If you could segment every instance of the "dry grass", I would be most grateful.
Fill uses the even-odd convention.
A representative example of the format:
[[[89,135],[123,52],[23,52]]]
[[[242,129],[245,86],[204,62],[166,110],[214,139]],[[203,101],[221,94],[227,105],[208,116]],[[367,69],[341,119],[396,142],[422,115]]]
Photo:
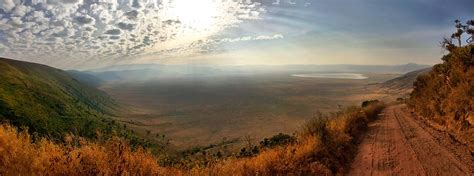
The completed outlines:
[[[46,139],[39,139],[33,142],[33,138],[25,131],[18,132],[17,129],[7,124],[0,125],[0,175],[103,175],[126,175],[130,173],[144,175],[155,175],[160,174],[167,175],[171,173],[174,175],[180,175],[176,170],[163,168],[158,165],[157,160],[152,154],[140,148],[132,151],[128,144],[119,139],[113,139],[102,144],[88,142],[82,139],[71,139],[69,144],[61,145],[56,144]],[[72,145],[76,142],[80,143],[77,148]]]
[[[161,160],[142,148],[133,149],[123,140],[116,138],[103,142],[97,143],[89,142],[83,139],[70,136],[66,138],[67,144],[57,144],[44,138],[34,139],[25,130],[21,131],[7,124],[0,125],[0,175],[127,175],[131,174],[146,175],[326,175],[343,174],[354,155],[356,150],[355,140],[365,129],[369,120],[375,117],[383,109],[383,105],[376,103],[364,108],[353,107],[336,114],[331,118],[320,115],[306,124],[298,136],[297,142],[292,144],[262,151],[258,156],[243,158],[229,158],[204,166],[198,166],[191,169],[180,169],[168,167],[163,167],[158,164]]]
[[[305,124],[298,138],[298,142],[290,145],[264,151],[260,154],[251,158],[237,158],[224,161],[210,167],[202,168],[194,168],[191,172],[192,175],[340,175],[344,174],[348,166],[355,155],[356,151],[356,140],[366,128],[369,120],[375,119],[378,114],[384,107],[381,103],[372,104],[365,108],[352,107],[342,112],[335,114],[332,118],[328,118],[321,115]]]
[[[414,84],[415,87],[408,102],[410,106],[430,124],[438,129],[444,130],[451,134],[457,140],[469,146],[471,151],[474,152],[474,71],[474,45],[464,47],[452,48],[449,54],[442,58],[443,63],[434,66],[432,71],[425,75],[419,76]]]

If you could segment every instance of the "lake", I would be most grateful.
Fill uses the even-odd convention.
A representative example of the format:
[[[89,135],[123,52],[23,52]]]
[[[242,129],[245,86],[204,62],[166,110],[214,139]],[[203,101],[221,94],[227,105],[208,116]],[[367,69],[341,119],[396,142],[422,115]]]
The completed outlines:
[[[359,80],[363,79],[367,79],[369,78],[363,75],[364,74],[352,73],[306,73],[304,74],[293,74],[292,76],[296,77],[311,78],[321,78],[340,79],[355,79]]]

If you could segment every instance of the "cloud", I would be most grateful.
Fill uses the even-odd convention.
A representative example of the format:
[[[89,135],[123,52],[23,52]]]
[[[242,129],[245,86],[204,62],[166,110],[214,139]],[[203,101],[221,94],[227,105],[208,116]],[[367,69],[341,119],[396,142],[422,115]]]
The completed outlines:
[[[3,0],[2,7],[2,8],[4,11],[9,12],[15,7],[15,2],[14,4],[13,0]]]
[[[134,10],[127,12],[123,15],[126,17],[131,20],[133,20],[137,18],[138,16],[138,11]]]
[[[271,40],[278,39],[282,39],[284,38],[282,34],[276,34],[272,36],[258,36],[254,39],[259,40]]]
[[[277,34],[270,36],[266,35],[252,36],[248,36],[236,38],[226,38],[214,41],[217,43],[221,43],[230,42],[230,43],[237,42],[250,41],[265,40],[269,40],[282,39],[285,37],[281,34]]]
[[[131,31],[135,28],[135,24],[126,23],[122,22],[118,23],[117,25],[120,29],[125,30]]]
[[[122,32],[118,29],[109,29],[111,30],[107,30],[104,34],[115,35],[120,35],[121,33]]]
[[[179,6],[177,2],[188,2],[184,0],[131,0],[115,1],[103,0],[99,1],[63,0],[34,1],[21,4],[19,0],[0,0],[0,38],[0,43],[3,49],[0,50],[2,56],[54,65],[58,67],[71,68],[79,66],[96,65],[100,63],[110,63],[138,59],[143,56],[152,56],[157,59],[165,57],[177,57],[199,53],[205,46],[217,44],[209,39],[228,28],[234,27],[246,20],[256,20],[266,11],[256,3],[243,3],[231,1],[198,0],[192,3],[212,3],[212,9],[199,9]],[[200,18],[205,11],[210,16],[205,22],[195,19],[196,15]],[[199,7],[210,7],[209,4],[203,4]],[[256,40],[264,40],[264,37]]]
[[[14,9],[13,13],[14,15],[22,17],[23,16],[27,13],[30,8],[31,7],[29,7],[22,5],[17,5]]]
[[[76,22],[80,24],[89,24],[93,22],[94,20],[94,19],[88,16],[77,16],[79,17],[75,17]]]
[[[23,20],[22,22],[21,17],[11,17],[11,24],[14,26],[20,27],[23,23]]]

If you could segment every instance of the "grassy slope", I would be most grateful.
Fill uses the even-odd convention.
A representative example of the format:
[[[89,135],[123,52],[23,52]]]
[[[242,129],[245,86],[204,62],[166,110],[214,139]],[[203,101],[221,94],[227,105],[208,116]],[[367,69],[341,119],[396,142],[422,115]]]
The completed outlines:
[[[418,70],[407,73],[401,76],[387,81],[383,83],[382,82],[382,87],[384,87],[392,89],[411,89],[413,88],[413,84],[418,76],[428,73],[430,70],[431,72],[431,68],[427,68],[419,70]]]
[[[89,74],[85,72],[78,71],[72,70],[70,70],[66,72],[72,76],[72,77],[80,82],[85,84],[89,86],[96,87],[100,86],[104,81],[101,79],[93,75]]]
[[[60,137],[67,133],[71,133],[86,137],[93,137],[96,131],[101,131],[107,128],[110,121],[105,116],[114,112],[115,104],[106,94],[94,88],[82,84],[70,76],[64,71],[43,65],[5,59],[0,59],[0,119],[9,121],[13,124],[19,126],[27,126],[32,131],[44,135],[55,137]]]
[[[472,151],[474,151],[474,61],[474,45],[463,47],[453,48],[450,53],[442,58],[443,62],[442,64],[435,65],[429,73],[418,77],[414,85],[414,90],[411,94],[409,103],[419,114],[423,116],[425,120],[440,130],[444,130],[452,134],[458,140],[470,146]]]

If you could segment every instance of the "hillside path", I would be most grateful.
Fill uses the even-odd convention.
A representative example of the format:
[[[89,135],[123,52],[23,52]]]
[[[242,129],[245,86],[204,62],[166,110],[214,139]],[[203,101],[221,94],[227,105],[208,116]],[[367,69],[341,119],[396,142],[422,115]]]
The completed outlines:
[[[463,146],[454,142],[445,142],[451,140],[440,139],[442,135],[437,134],[434,130],[428,128],[423,124],[417,120],[409,113],[404,105],[388,106],[381,114],[379,119],[370,124],[367,134],[363,138],[358,150],[356,157],[350,168],[349,175],[453,175],[474,175],[473,168],[473,155],[463,149]]]

